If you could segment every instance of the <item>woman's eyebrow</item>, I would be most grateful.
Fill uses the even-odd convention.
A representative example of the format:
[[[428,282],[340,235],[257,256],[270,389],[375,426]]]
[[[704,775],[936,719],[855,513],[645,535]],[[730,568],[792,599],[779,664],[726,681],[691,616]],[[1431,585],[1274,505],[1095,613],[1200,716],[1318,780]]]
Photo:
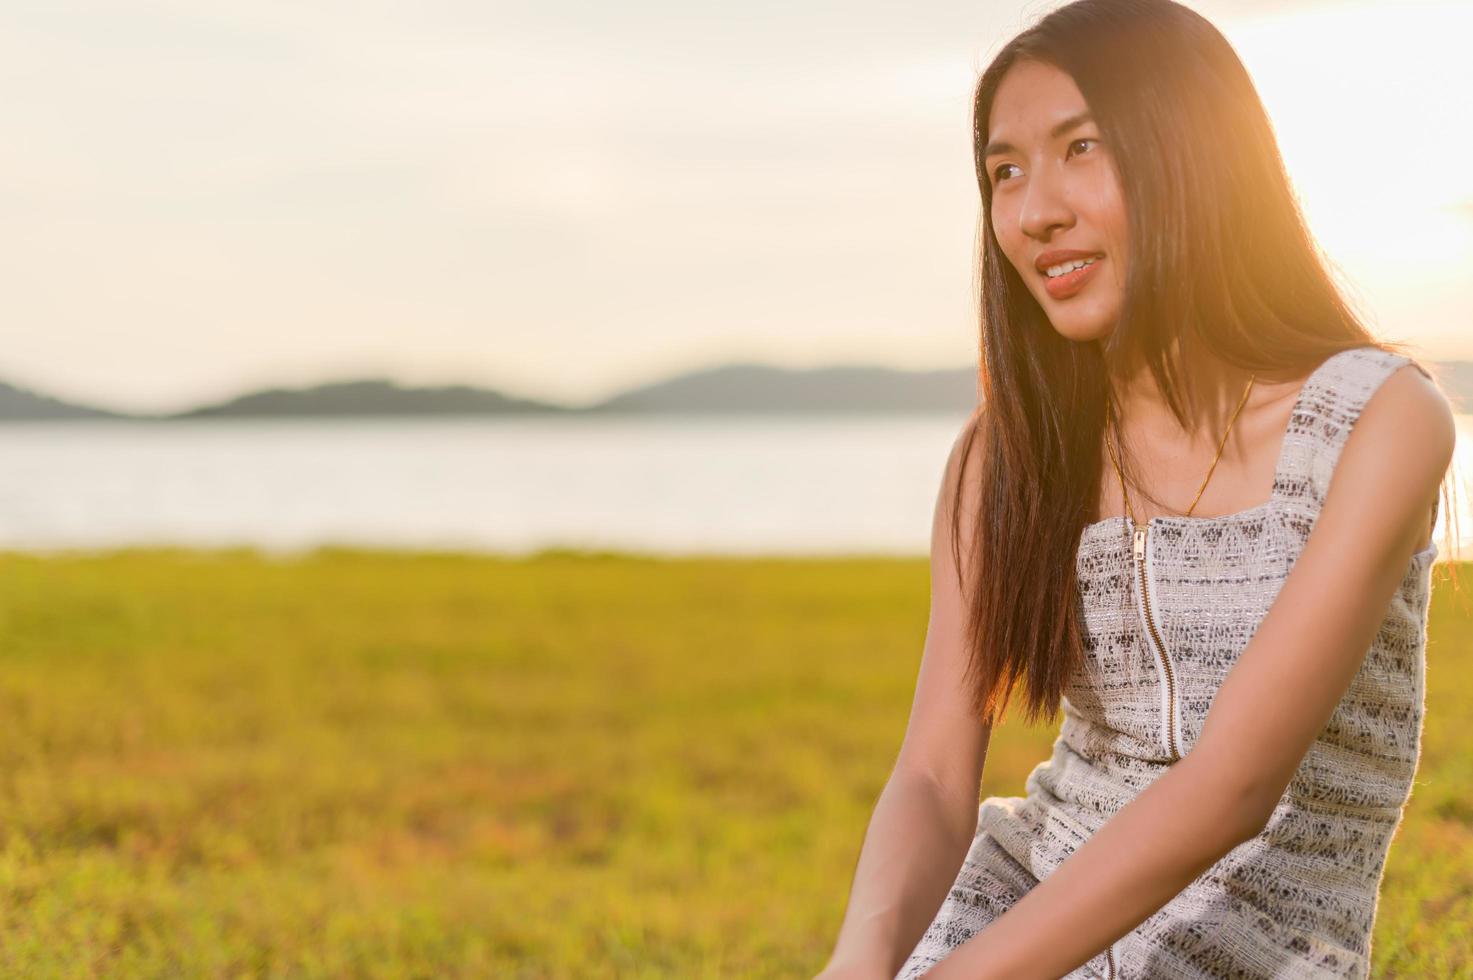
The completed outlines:
[[[1086,110],[1066,118],[1054,126],[1049,133],[1050,138],[1056,138],[1068,131],[1087,122],[1092,121],[1090,111]],[[1002,141],[992,141],[986,145],[983,156],[985,159],[997,154],[1006,153],[1014,153],[1018,151],[1012,144]]]

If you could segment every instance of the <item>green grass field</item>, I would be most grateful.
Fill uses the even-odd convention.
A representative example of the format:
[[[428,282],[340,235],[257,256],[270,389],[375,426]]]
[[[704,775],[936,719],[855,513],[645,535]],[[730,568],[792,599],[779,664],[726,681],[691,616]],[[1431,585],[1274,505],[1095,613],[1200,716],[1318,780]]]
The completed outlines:
[[[928,574],[925,560],[665,560],[552,553],[531,560],[327,552],[281,561],[252,554],[151,551],[76,557],[3,556],[0,739],[5,785],[0,800],[0,974],[9,977],[807,977],[822,965],[834,939],[869,812],[893,762],[906,719],[927,620]],[[1419,780],[1388,865],[1374,945],[1376,977],[1446,977],[1473,974],[1473,652],[1466,572],[1462,597],[1439,583],[1428,655],[1428,715]],[[994,734],[983,794],[1020,794],[1027,771],[1046,756],[1055,731],[1005,724]]]

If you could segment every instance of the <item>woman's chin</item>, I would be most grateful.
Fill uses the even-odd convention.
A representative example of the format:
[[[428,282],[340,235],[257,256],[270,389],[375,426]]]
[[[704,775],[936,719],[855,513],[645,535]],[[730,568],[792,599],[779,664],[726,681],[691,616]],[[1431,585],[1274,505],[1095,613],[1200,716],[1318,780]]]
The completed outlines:
[[[1081,343],[1104,339],[1110,335],[1115,325],[1115,319],[1109,316],[1058,315],[1050,317],[1050,322],[1056,332],[1066,339]]]

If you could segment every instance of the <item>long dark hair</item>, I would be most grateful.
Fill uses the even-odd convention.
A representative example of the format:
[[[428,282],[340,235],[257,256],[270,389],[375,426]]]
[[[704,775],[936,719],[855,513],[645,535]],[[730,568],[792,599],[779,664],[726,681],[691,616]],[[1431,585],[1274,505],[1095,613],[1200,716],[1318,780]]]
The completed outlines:
[[[967,629],[974,708],[989,724],[1004,712],[1015,684],[1022,682],[1027,720],[1052,719],[1071,673],[1083,657],[1076,554],[1082,532],[1098,512],[1108,385],[1135,365],[1147,365],[1174,415],[1185,427],[1193,392],[1170,353],[1173,338],[1183,359],[1205,352],[1266,380],[1304,377],[1328,356],[1348,348],[1370,346],[1405,354],[1408,344],[1374,338],[1334,284],[1292,192],[1266,111],[1241,61],[1221,33],[1196,12],[1171,0],[1079,0],[1050,13],[1002,47],[976,83],[973,106],[975,168],[982,197],[979,404],[962,442],[963,461],[980,437],[982,467],[976,508],[960,507],[964,481],[956,481],[951,544],[970,599]],[[994,94],[1007,69],[1024,58],[1047,63],[1070,75],[1091,110],[1116,167],[1128,219],[1129,272],[1120,319],[1108,338],[1079,343],[1060,336],[998,245],[991,224],[991,189],[982,157]],[[960,523],[965,509],[980,513],[968,561],[962,561]]]

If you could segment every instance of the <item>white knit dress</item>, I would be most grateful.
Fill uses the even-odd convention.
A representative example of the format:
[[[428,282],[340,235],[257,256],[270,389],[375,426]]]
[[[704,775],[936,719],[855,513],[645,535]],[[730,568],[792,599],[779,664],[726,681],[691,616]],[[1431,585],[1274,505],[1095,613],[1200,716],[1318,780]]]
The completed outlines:
[[[1151,519],[1138,560],[1128,517],[1112,517],[1084,528],[1077,557],[1086,662],[1066,687],[1064,718],[1050,757],[1026,779],[1026,797],[989,797],[980,805],[977,835],[949,895],[896,979],[916,978],[1014,904],[1195,743],[1215,694],[1261,622],[1308,539],[1349,432],[1373,393],[1396,370],[1416,361],[1378,348],[1360,347],[1329,356],[1307,379],[1293,407],[1269,501],[1241,512],[1215,517],[1159,516]],[[1387,852],[1408,799],[1418,760],[1423,716],[1426,622],[1435,542],[1412,557],[1358,673],[1304,759],[1261,834],[1235,848],[1134,929],[1067,977],[1124,980],[1175,978],[1366,978],[1379,888]]]

